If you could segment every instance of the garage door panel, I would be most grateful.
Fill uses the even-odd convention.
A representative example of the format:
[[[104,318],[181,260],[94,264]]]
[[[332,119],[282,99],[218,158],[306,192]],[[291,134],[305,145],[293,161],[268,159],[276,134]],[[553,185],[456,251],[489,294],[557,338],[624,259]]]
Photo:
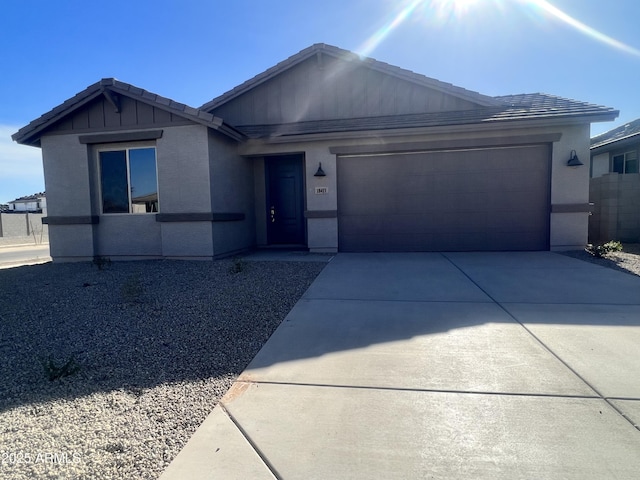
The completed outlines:
[[[531,214],[544,215],[548,215],[548,201],[538,198],[535,191],[522,189],[517,191],[506,190],[504,196],[492,195],[488,195],[483,198],[483,209],[487,211],[525,211]],[[522,208],[524,204],[529,208]]]
[[[345,243],[341,248],[345,251],[362,251],[373,252],[377,251],[396,252],[424,251],[423,244],[435,244],[438,240],[438,236],[434,234],[417,234],[408,238],[404,235],[394,234],[385,234],[381,236],[363,235],[346,236],[341,240]],[[381,242],[384,246],[384,250],[380,249]]]
[[[486,231],[503,234],[507,232],[524,233],[528,235],[542,235],[533,225],[537,222],[532,222],[528,219],[523,217],[519,211],[485,212],[467,211],[458,211],[455,215],[439,211],[429,216],[429,221],[424,221],[424,216],[403,214],[389,217],[374,215],[345,216],[341,220],[340,227],[344,235],[380,235],[387,234],[410,235],[418,233],[439,234],[462,234],[466,233],[477,235]]]
[[[346,217],[371,216],[382,216],[384,217],[392,215],[396,211],[394,204],[386,199],[380,197],[376,198],[373,198],[369,201],[357,207],[347,207],[340,213]]]
[[[403,178],[394,183],[401,183],[404,187],[404,192],[407,194],[421,194],[425,191],[433,191],[439,188],[437,180],[435,176],[433,174],[429,175],[404,175]]]
[[[343,217],[340,227],[343,237],[351,237],[359,235],[365,236],[378,235],[384,235],[389,230],[388,221],[385,217],[376,215],[375,216],[362,215],[358,216],[347,216]]]
[[[536,232],[532,232],[527,230],[502,232],[497,231],[485,233],[485,242],[488,247],[485,251],[533,251],[540,250],[539,246],[541,241]]]
[[[548,145],[539,146],[450,152],[436,152],[353,157],[339,157],[338,162],[338,212],[339,248],[343,251],[462,251],[485,250],[548,250],[550,161],[550,149]]]
[[[398,234],[366,235],[348,235],[344,237],[341,247],[344,251],[366,251],[373,252],[377,251],[394,252],[413,252],[424,251],[424,245],[431,245],[431,251],[479,251],[478,246],[483,245],[482,251],[503,251],[536,250],[537,243],[535,239],[524,239],[512,235],[508,236],[498,233],[492,234],[485,231],[460,234],[453,233],[437,234],[418,233],[409,236]]]
[[[486,192],[460,194],[456,193],[447,193],[435,195],[433,192],[424,192],[420,194],[410,195],[405,195],[387,200],[390,205],[385,206],[385,212],[392,212],[396,214],[408,213],[415,214],[433,215],[438,212],[457,212],[462,211],[475,212],[486,211],[486,207],[492,199],[490,195]],[[495,205],[501,205],[497,202],[491,202]],[[351,214],[358,214],[352,211]]]

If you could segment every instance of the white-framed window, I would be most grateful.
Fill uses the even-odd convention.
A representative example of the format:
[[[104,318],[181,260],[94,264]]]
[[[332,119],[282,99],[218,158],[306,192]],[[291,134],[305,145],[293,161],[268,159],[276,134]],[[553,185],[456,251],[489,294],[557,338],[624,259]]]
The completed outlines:
[[[156,147],[134,147],[98,150],[98,160],[100,176],[101,208],[103,214],[129,213],[134,214],[155,213],[159,211],[156,161]]]
[[[639,173],[639,169],[638,156],[637,151],[631,151],[620,154],[612,155],[611,172],[615,172],[621,174]]]

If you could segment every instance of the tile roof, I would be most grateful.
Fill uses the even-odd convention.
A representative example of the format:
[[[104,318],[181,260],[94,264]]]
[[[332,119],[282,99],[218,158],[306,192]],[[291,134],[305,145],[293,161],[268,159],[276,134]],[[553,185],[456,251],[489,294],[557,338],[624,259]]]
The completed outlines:
[[[635,120],[614,129],[608,131],[602,134],[595,136],[591,139],[591,149],[595,149],[611,143],[622,141],[640,135],[640,119]]]
[[[357,61],[369,68],[421,85],[482,105],[490,106],[495,104],[494,98],[422,75],[390,64],[366,57],[362,57],[350,51],[322,43],[317,43],[299,52],[221,95],[202,105],[200,109],[210,111],[215,109],[255,87],[315,55],[324,54],[348,61]]]
[[[12,139],[19,143],[38,146],[40,135],[44,130],[79,108],[106,92],[112,92],[124,95],[142,102],[220,131],[228,136],[238,140],[242,139],[242,134],[213,115],[200,109],[197,109],[150,92],[113,78],[106,78],[91,85],[81,92],[77,94],[30,123],[12,135]]]
[[[33,200],[37,200],[41,198],[45,198],[46,196],[45,192],[42,192],[38,193],[21,197],[7,203],[9,203],[24,202]]]
[[[307,134],[425,127],[539,119],[565,119],[580,118],[586,121],[609,121],[617,117],[618,112],[611,108],[540,93],[490,97],[372,59],[361,57],[354,53],[327,44],[316,44],[301,51],[251,79],[198,108],[188,106],[112,78],[103,79],[43,115],[15,133],[12,138],[19,143],[38,146],[41,133],[65,116],[101,95],[109,96],[111,92],[127,96],[217,130],[238,141],[246,137],[252,138],[281,137]],[[361,118],[325,120],[273,125],[254,125],[232,126],[210,112],[221,105],[307,59],[320,53],[348,61],[358,61],[370,68],[465,99],[478,105],[476,109],[469,110]]]
[[[592,115],[617,116],[619,112],[612,108],[548,94],[540,93],[509,95],[493,97],[497,100],[509,106],[505,114],[511,118],[517,118],[521,116],[527,117],[554,116],[571,116]]]
[[[537,93],[493,97],[497,105],[468,110],[360,118],[312,121],[275,125],[253,125],[235,126],[249,138],[281,137],[319,133],[329,133],[372,130],[382,130],[485,123],[507,121],[561,118],[590,117],[605,121],[614,119],[618,113],[615,109],[545,94]]]

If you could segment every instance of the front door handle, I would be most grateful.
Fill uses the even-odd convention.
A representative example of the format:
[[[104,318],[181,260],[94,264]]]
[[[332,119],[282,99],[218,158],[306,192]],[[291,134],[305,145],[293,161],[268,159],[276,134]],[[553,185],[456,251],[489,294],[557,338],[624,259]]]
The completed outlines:
[[[271,222],[274,223],[275,223],[275,207],[273,206],[271,206],[270,210],[270,214]]]

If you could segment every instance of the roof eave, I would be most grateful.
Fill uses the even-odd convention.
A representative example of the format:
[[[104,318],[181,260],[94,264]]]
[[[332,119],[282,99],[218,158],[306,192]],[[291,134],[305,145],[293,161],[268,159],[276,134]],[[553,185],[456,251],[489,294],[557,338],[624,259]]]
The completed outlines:
[[[315,45],[303,50],[269,68],[263,72],[256,75],[237,86],[200,106],[199,110],[210,111],[231,100],[262,84],[286,70],[310,58],[316,54]]]
[[[38,147],[40,147],[40,139],[39,134],[72,112],[85,105],[99,96],[104,92],[99,82],[88,87],[85,90],[70,98],[61,104],[34,120],[11,136],[12,140],[20,144]],[[71,102],[80,96],[77,102],[65,107],[65,105]]]
[[[640,132],[639,132],[620,138],[614,139],[601,143],[595,144],[590,147],[592,153],[596,154],[606,150],[607,151],[613,148],[624,147],[628,145],[633,144],[640,143]]]
[[[552,113],[546,114],[541,114],[533,116],[528,116],[524,115],[520,117],[514,117],[502,119],[495,119],[495,121],[510,121],[539,120],[547,122],[569,124],[586,124],[613,121],[618,117],[620,111],[612,110],[607,110],[603,111],[577,112],[573,113],[557,114]]]
[[[542,127],[560,127],[574,125],[582,125],[596,122],[613,120],[617,114],[610,119],[611,112],[605,112],[600,114],[596,113],[588,115],[572,115],[549,117],[498,119],[488,119],[472,122],[463,122],[437,125],[391,128],[382,128],[363,130],[330,131],[318,133],[308,133],[281,135],[275,135],[250,139],[248,143],[264,142],[273,144],[323,140],[337,140],[359,138],[375,138],[442,133],[451,133],[476,132],[496,130]],[[602,119],[605,115],[609,115],[606,119]]]
[[[245,138],[244,134],[238,131],[228,124],[222,119],[211,114],[184,104],[179,103],[165,97],[162,97],[156,94],[150,94],[156,97],[156,100],[144,95],[133,95],[127,89],[118,87],[115,85],[108,89],[119,94],[124,95],[151,106],[163,110],[220,132],[236,141],[240,141]],[[173,108],[171,105],[179,105],[184,107],[184,109]],[[160,97],[161,102],[156,101]],[[147,94],[151,92],[143,91]],[[127,84],[130,87],[137,88]]]

